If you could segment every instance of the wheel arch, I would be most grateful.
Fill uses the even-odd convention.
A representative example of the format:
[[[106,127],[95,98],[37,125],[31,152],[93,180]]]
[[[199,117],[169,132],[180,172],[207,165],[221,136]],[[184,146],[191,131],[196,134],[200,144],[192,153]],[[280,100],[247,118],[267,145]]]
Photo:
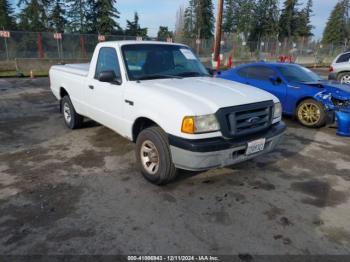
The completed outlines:
[[[138,136],[141,132],[143,130],[149,127],[153,126],[157,126],[161,128],[161,126],[155,121],[147,117],[145,117],[141,116],[143,117],[138,117],[134,122],[132,126],[132,141],[135,142]]]
[[[304,97],[303,97],[296,101],[294,111],[294,116],[296,116],[297,111],[298,107],[300,104],[301,103],[306,100],[310,99],[314,99],[313,100],[317,101],[314,97],[310,96],[306,96]]]
[[[64,86],[61,86],[59,89],[59,95],[61,100],[65,95],[67,95],[69,96],[69,94],[67,90]]]
[[[338,80],[338,78],[341,74],[348,73],[350,74],[350,70],[342,70],[344,71],[337,72],[336,76],[337,78]]]
[[[65,89],[62,85],[59,89],[59,99],[60,111],[62,114],[62,102],[61,102],[63,97],[67,95],[68,97],[69,95],[69,94],[66,89],[66,87]]]

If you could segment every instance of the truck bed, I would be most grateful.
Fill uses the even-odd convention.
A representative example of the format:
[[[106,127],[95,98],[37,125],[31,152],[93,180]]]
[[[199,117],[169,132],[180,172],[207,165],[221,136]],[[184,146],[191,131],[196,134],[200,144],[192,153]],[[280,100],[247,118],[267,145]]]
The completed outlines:
[[[78,75],[83,76],[87,76],[89,71],[90,64],[88,63],[84,64],[74,64],[58,65],[51,67],[55,70]]]

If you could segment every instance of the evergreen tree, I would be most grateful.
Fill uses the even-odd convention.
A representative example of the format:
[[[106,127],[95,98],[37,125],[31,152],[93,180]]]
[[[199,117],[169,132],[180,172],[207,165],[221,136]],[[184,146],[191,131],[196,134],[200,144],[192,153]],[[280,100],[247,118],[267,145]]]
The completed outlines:
[[[177,12],[176,18],[175,31],[175,35],[176,41],[182,42],[183,41],[184,31],[185,21],[184,14],[184,10],[183,6],[180,6]]]
[[[78,32],[82,33],[93,32],[96,27],[97,19],[94,13],[95,1],[93,0],[66,0],[67,6],[68,27],[70,32]]]
[[[213,37],[214,25],[215,20],[214,16],[214,12],[212,0],[198,0],[198,2],[196,14],[196,26],[195,31],[199,32],[200,38],[208,39],[209,38]]]
[[[336,5],[331,13],[325,28],[323,35],[323,44],[333,44],[337,45],[344,44],[349,37],[349,0],[340,0]]]
[[[291,39],[292,37],[297,35],[298,25],[298,12],[297,8],[298,4],[298,0],[285,0],[283,9],[282,10],[279,23],[279,33],[280,39],[288,38]]]
[[[196,19],[196,6],[197,0],[190,0],[189,3],[188,7],[185,9],[184,16],[184,36],[187,38],[195,38],[197,34],[195,31]]]
[[[47,29],[48,19],[43,2],[42,2],[38,0],[32,0],[27,2],[21,1],[19,3],[20,5],[24,4],[24,8],[20,11],[19,16],[19,27],[21,30],[32,31],[44,31]]]
[[[158,40],[165,40],[169,37],[172,38],[173,36],[173,32],[169,31],[168,27],[162,26],[160,26],[159,29],[157,36]]]
[[[47,28],[49,28],[49,14],[54,1],[48,0],[38,0],[36,1],[37,3],[37,5],[40,6],[39,10],[41,14],[42,18],[42,22],[44,23],[44,27]],[[20,7],[31,6],[29,5],[35,6],[36,4],[36,3],[32,3],[34,1],[30,0],[18,0],[17,6]]]
[[[15,21],[15,19],[13,15],[13,10],[8,0],[0,0],[0,30],[6,29],[7,30],[14,30],[16,26]]]
[[[237,28],[237,19],[238,19],[237,15],[239,10],[238,1],[236,0],[225,0],[224,3],[223,23],[222,30],[226,33],[232,33],[236,32]]]
[[[96,21],[95,25],[96,29],[94,31],[98,32],[101,34],[111,34],[116,33],[121,31],[121,26],[120,28],[119,24],[114,20],[119,18],[119,12],[116,8],[115,6],[116,4],[116,0],[97,0],[95,3],[94,9],[93,13]]]
[[[139,22],[139,17],[137,12],[135,12],[134,16],[134,20],[132,21],[127,20],[127,24],[125,32],[126,35],[131,36],[139,36],[145,38],[147,37],[148,28],[141,28]]]
[[[62,9],[62,4],[61,0],[56,0],[53,8],[50,15],[49,20],[49,24],[51,29],[52,29],[56,32],[64,32],[66,21],[65,16],[64,18],[65,12],[64,6]]]
[[[307,4],[298,14],[298,18],[297,20],[298,24],[297,28],[296,33],[298,36],[307,37],[309,37],[313,35],[312,32],[313,26],[311,25],[312,5],[313,5],[312,0],[308,0]]]
[[[185,25],[184,27],[185,35],[192,38],[197,37],[207,39],[213,37],[214,23],[213,5],[212,0],[190,0],[189,5],[186,9],[185,14]]]
[[[237,21],[236,30],[238,34],[243,34],[245,40],[247,40],[256,23],[254,13],[257,7],[255,0],[237,0],[238,2],[238,9],[236,13],[236,17]]]
[[[257,41],[277,37],[278,33],[278,17],[279,13],[278,6],[278,0],[258,0],[257,4],[254,10],[254,21],[255,21],[250,38],[250,40]]]

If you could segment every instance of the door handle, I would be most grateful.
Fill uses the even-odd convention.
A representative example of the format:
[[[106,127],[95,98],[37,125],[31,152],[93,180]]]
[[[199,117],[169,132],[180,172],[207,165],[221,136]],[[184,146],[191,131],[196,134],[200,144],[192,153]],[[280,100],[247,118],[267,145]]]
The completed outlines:
[[[130,104],[128,105],[133,106],[134,104],[134,102],[129,100],[125,100],[125,103]]]
[[[93,85],[89,85],[89,87],[92,91],[94,88],[94,86]]]

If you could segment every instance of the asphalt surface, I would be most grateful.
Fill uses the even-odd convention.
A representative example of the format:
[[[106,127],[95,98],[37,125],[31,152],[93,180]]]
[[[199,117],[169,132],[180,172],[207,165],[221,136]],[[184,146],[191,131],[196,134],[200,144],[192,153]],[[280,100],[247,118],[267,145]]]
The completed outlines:
[[[86,122],[84,128],[74,131],[67,129],[59,112],[57,102],[50,93],[48,79],[22,80],[0,79],[0,254],[253,254],[350,254],[350,139],[337,137],[333,128],[324,128],[317,130],[304,128],[290,119],[285,119],[288,129],[282,144],[272,153],[230,168],[218,169],[203,173],[182,172],[174,183],[161,187],[147,183],[135,168],[134,145],[108,129],[91,121]]]

